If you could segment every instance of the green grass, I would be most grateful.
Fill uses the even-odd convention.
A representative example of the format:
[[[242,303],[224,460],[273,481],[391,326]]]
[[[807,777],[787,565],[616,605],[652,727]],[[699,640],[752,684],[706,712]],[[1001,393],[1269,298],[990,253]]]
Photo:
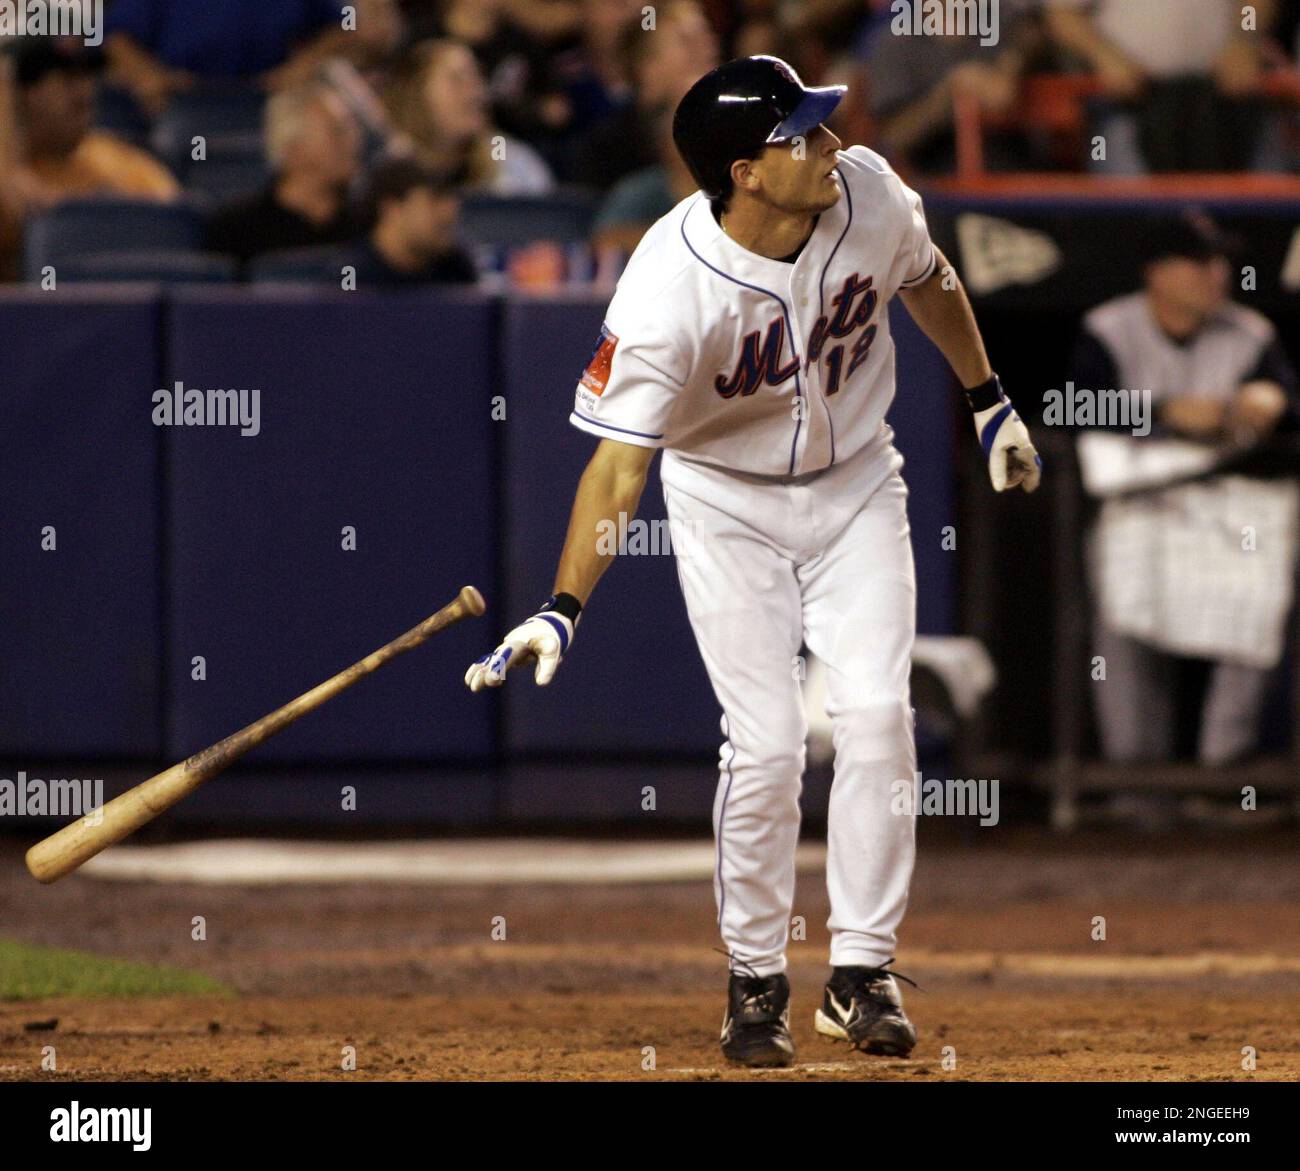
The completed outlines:
[[[121,960],[79,951],[25,944],[12,940],[0,939],[0,1000],[8,1001],[60,997],[76,998],[145,997],[180,995],[231,995],[230,989],[211,978],[192,972]]]

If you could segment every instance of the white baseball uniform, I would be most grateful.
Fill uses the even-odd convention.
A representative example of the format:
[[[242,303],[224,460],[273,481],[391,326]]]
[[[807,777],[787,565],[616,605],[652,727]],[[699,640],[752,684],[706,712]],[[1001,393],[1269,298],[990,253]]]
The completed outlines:
[[[718,856],[715,883],[721,934],[731,954],[764,976],[782,971],[792,908],[806,727],[800,692],[802,646],[825,662],[836,757],[828,820],[831,964],[878,966],[894,955],[914,858],[914,822],[909,812],[893,812],[898,781],[911,785],[916,761],[908,681],[915,626],[915,586],[901,466],[885,416],[894,393],[894,355],[886,306],[897,290],[930,278],[937,264],[919,199],[877,154],[859,145],[839,154],[841,199],[820,216],[809,239],[792,263],[750,253],[724,233],[703,193],[686,199],[652,227],[634,253],[613,297],[597,348],[577,389],[573,424],[600,437],[665,449],[662,476],[680,577],[692,626],[723,713],[719,784],[713,813]]]

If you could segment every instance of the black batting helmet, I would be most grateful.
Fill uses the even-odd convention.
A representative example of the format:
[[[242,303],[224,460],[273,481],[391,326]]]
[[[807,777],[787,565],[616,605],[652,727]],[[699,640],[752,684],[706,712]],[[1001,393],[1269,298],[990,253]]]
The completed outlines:
[[[734,60],[717,67],[695,83],[678,104],[673,121],[673,140],[699,186],[710,198],[727,198],[732,191],[731,164],[738,159],[757,157],[766,146],[809,133],[830,116],[847,90],[845,86],[805,87],[793,68],[780,58],[762,55]]]

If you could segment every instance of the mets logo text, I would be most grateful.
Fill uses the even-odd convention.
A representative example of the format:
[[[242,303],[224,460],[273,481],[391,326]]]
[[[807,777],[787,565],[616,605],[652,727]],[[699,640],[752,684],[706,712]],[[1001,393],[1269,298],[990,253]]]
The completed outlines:
[[[864,278],[855,273],[846,278],[840,291],[831,300],[832,312],[817,319],[808,342],[805,369],[822,360],[825,351],[826,377],[824,393],[827,397],[838,392],[844,379],[853,373],[867,358],[878,331],[877,325],[871,322],[880,301],[871,275]],[[799,370],[800,362],[796,354],[783,366],[780,359],[785,348],[786,318],[783,314],[772,319],[765,331],[755,330],[744,337],[739,357],[730,376],[720,373],[715,378],[714,389],[723,398],[753,395],[761,385],[780,386]],[[846,368],[845,351],[853,334],[856,338],[852,343]],[[841,343],[826,348],[829,340]]]

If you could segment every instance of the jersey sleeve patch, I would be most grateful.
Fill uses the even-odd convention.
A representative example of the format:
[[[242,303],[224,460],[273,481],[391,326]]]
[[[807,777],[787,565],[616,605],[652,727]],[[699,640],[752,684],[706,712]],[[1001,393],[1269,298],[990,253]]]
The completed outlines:
[[[611,374],[612,363],[619,338],[611,332],[607,324],[602,324],[598,343],[580,379],[581,386],[598,397],[604,392]]]

